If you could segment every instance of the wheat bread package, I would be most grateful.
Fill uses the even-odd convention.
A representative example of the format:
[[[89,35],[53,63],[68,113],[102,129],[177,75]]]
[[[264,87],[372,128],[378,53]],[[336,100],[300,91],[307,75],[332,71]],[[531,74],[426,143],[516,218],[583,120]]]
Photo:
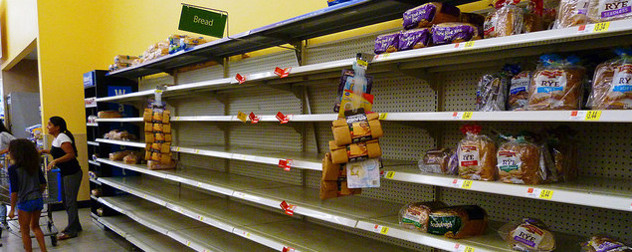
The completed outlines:
[[[612,109],[632,109],[632,50],[628,49],[618,49],[614,52],[618,55],[618,57],[602,63],[596,67],[592,83],[592,89],[587,106],[597,110]]]
[[[589,7],[591,0],[561,0],[557,17],[554,27],[557,28],[564,28],[588,24],[589,22],[588,15],[587,17]]]
[[[472,24],[466,23],[453,22],[444,23],[438,24],[432,26],[432,41],[434,45],[441,45],[446,44],[457,43],[481,39],[479,29],[480,28]]]
[[[430,28],[417,28],[419,29],[404,30],[399,33],[398,46],[398,50],[401,51],[407,50],[416,49],[427,47],[431,45],[431,40],[432,34]]]

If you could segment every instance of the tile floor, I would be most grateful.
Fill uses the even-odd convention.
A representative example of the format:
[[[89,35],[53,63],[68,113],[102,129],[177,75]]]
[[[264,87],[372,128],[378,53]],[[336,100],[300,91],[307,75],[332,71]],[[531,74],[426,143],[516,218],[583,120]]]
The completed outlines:
[[[91,218],[89,208],[84,208],[79,211],[80,219],[83,229],[79,236],[75,238],[63,241],[59,241],[57,247],[52,247],[50,237],[45,237],[48,251],[55,252],[72,252],[87,251],[96,252],[129,251],[135,251],[133,245],[126,240],[115,233],[101,229]],[[0,250],[9,252],[24,251],[22,244],[21,238],[12,233],[3,230],[1,240],[3,245]],[[63,229],[67,223],[65,211],[57,211],[53,213],[53,219],[58,229]],[[35,239],[32,239],[33,251],[41,251]]]

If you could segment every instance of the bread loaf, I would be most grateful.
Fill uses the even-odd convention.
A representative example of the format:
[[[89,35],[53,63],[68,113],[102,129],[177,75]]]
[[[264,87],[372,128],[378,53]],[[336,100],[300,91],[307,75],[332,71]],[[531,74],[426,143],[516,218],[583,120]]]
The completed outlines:
[[[119,111],[115,111],[111,110],[109,111],[99,111],[97,116],[100,118],[121,118],[122,116],[120,112]]]
[[[367,159],[380,157],[382,155],[378,140],[369,140],[371,141],[349,144],[351,145],[341,146],[336,145],[334,141],[330,141],[329,145],[331,153],[332,162],[336,164],[340,164],[345,163],[365,160]]]
[[[623,19],[632,18],[632,0],[582,0],[589,2],[588,6],[588,13],[587,15],[590,20],[595,23],[598,23]]]
[[[447,206],[443,202],[435,201],[431,201],[429,202],[421,202],[408,204],[403,207],[399,212],[399,222],[400,226],[410,229],[415,229],[422,232],[426,233],[428,231],[428,227],[429,217],[432,211],[438,210]]]
[[[445,3],[435,2],[430,2],[409,10],[403,13],[403,25],[406,30],[417,28],[431,27],[433,25],[448,22],[458,22],[460,14],[460,10],[456,7]]]
[[[145,108],[143,114],[143,121],[147,123],[147,122],[151,122],[152,120],[152,110],[148,108]]]
[[[555,237],[551,232],[547,230],[545,225],[540,220],[529,218],[525,218],[522,223],[519,224],[508,233],[508,237],[502,237],[511,245],[514,250],[523,251],[534,251],[545,252],[554,251],[556,247]]]
[[[632,109],[632,59],[625,55],[617,59],[607,61],[597,66],[595,72],[593,79],[592,90],[589,101],[589,106],[595,109],[601,110],[608,109]]]
[[[398,46],[398,50],[401,51],[415,49],[423,48],[429,46],[431,41],[431,32],[430,28],[417,28],[419,29],[414,29],[402,31],[399,33]]]
[[[561,0],[555,26],[557,28],[564,28],[581,25],[584,25],[588,23],[588,19],[587,14],[589,6],[591,0]]]
[[[524,22],[523,17],[523,11],[518,7],[512,4],[500,8],[495,11],[489,13],[485,20],[484,29],[484,38],[490,38],[508,36],[518,34],[522,32]]]
[[[363,141],[380,138],[383,134],[383,133],[380,121],[378,119],[378,113],[372,113],[368,114],[360,113],[353,115],[347,116],[345,120],[342,118],[332,122],[332,131],[336,145],[340,146]]]
[[[539,184],[543,182],[546,175],[541,168],[541,154],[540,149],[537,145],[530,143],[519,137],[517,140],[513,139],[503,144],[498,148],[497,159],[497,164],[499,175],[499,179],[503,182],[507,183],[526,184]]]
[[[532,73],[529,71],[524,71],[512,77],[510,85],[509,93],[508,98],[508,110],[516,111],[519,110],[524,110],[527,108],[528,100],[528,88],[531,78]]]
[[[565,63],[554,62],[546,64],[535,71],[529,88],[528,108],[531,110],[575,110],[580,108],[581,94],[581,88],[585,74],[585,68]]]
[[[496,179],[496,148],[493,141],[484,135],[479,135],[480,131],[480,126],[470,125],[465,125],[462,130],[467,136],[459,142],[457,151],[459,166],[459,176],[465,179],[492,181]]]
[[[481,207],[473,205],[469,205],[465,206],[457,206],[440,209],[432,212],[429,216],[428,233],[439,235],[443,235],[449,238],[463,238],[480,235],[484,234],[487,226],[487,213]]]
[[[117,151],[119,152],[114,152],[109,154],[109,159],[115,161],[119,161],[123,160],[123,158],[133,152],[129,151]]]
[[[463,42],[480,39],[478,27],[474,25],[465,23],[452,22],[446,23],[437,24],[432,27],[432,40],[434,45],[438,45]]]
[[[377,36],[376,40],[375,41],[374,51],[376,54],[389,53],[390,53],[398,51],[399,40],[399,36],[400,36],[399,32],[395,32],[397,33],[391,33]]]
[[[419,163],[419,167],[422,172],[440,174],[449,174],[448,167],[448,163],[452,153],[449,149],[444,148],[442,149],[436,149],[428,150],[425,154],[422,159]]]
[[[590,240],[582,244],[582,251],[585,252],[632,252],[632,248],[616,240],[606,236],[600,235],[595,235],[590,238]]]

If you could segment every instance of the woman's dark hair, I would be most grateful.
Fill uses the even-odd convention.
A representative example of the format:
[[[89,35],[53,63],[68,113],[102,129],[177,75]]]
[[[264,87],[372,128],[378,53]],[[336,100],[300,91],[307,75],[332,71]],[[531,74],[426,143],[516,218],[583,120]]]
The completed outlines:
[[[26,139],[14,139],[9,144],[9,154],[14,164],[18,167],[26,170],[28,174],[32,176],[36,174],[37,170],[40,169],[40,156],[36,148],[35,144],[30,141]]]
[[[59,126],[60,133],[64,133],[71,139],[72,143],[71,143],[76,156],[78,155],[77,148],[76,149],[75,139],[72,133],[67,129],[67,125],[65,120],[62,118],[58,116],[54,116],[49,119],[49,121],[55,126]]]
[[[0,122],[0,133],[5,132],[9,133],[10,135],[11,133],[6,127],[4,124],[5,123]]]

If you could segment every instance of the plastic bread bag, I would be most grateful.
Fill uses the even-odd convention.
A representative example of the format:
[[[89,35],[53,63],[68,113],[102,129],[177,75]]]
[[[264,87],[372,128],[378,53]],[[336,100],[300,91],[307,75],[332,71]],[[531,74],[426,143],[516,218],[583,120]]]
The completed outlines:
[[[614,239],[604,235],[594,235],[587,241],[582,244],[582,252],[632,252],[632,247],[627,246],[624,244]]]
[[[447,207],[443,202],[437,201],[430,201],[426,202],[420,202],[407,204],[403,206],[399,212],[399,226],[409,229],[414,229],[424,233],[426,233],[428,229],[428,225],[429,217],[432,211]]]
[[[435,2],[430,2],[414,8],[410,9],[403,13],[403,27],[407,30],[417,28],[431,27],[433,25],[448,22],[456,22],[459,20],[460,12],[459,8],[445,3]]]
[[[398,32],[394,32],[396,33],[391,33],[377,36],[375,42],[374,49],[374,53],[378,54],[387,53],[398,52],[400,33]]]
[[[528,87],[532,77],[532,71],[524,71],[516,75],[511,78],[507,106],[508,110],[515,111],[522,110],[526,110],[528,102]]]
[[[526,140],[524,136],[518,136],[517,138],[509,137],[507,142],[503,143],[498,147],[497,158],[497,164],[499,175],[499,180],[506,183],[525,184],[533,185],[536,184],[540,184],[546,180],[546,168],[541,161],[541,148],[537,145]]]
[[[543,17],[544,9],[544,0],[530,0],[529,3],[525,9],[524,17],[523,18],[524,20],[522,33],[527,33],[540,31],[544,29]]]
[[[496,148],[494,142],[488,137],[484,135],[480,135],[481,127],[478,125],[464,125],[461,130],[466,136],[459,143],[457,148],[458,162],[458,172],[459,176],[465,179],[478,180],[492,181],[496,179],[497,168],[496,167]]]
[[[415,29],[403,31],[399,32],[398,46],[398,50],[402,51],[406,50],[417,49],[426,47],[430,46],[431,38],[431,28],[418,28],[420,29]]]
[[[425,173],[442,174],[449,174],[449,161],[453,153],[447,147],[442,149],[436,149],[428,150],[418,164],[421,171]]]
[[[609,109],[632,109],[632,50],[628,49],[616,49],[615,52],[619,57],[606,61],[597,66],[595,72],[592,83],[592,91],[589,97],[587,106],[596,109],[600,110]]]
[[[558,127],[546,130],[543,134],[546,142],[544,146],[546,150],[544,153],[547,159],[551,164],[548,164],[550,177],[548,180],[552,182],[559,181],[573,181],[578,175],[578,170],[579,144],[576,138],[577,132],[571,129],[567,126],[558,126]]]
[[[589,1],[588,14],[587,12],[588,19],[592,22],[597,23],[632,18],[632,0],[584,0]]]
[[[432,30],[432,40],[434,45],[440,45],[447,44],[456,43],[474,40],[481,39],[479,29],[477,26],[466,23],[451,22],[447,23],[444,23],[433,25]]]
[[[553,54],[540,56],[540,64],[534,73],[529,88],[528,110],[579,110],[582,99],[582,86],[584,82],[586,69],[578,64],[580,59],[572,56],[562,60],[560,56]]]
[[[537,219],[531,218],[525,218],[519,223],[508,223],[502,226],[498,231],[500,235],[509,245],[513,250],[531,252],[547,252],[554,251],[556,247],[555,236],[551,233],[543,222]]]
[[[510,79],[513,74],[517,74],[520,70],[519,65],[508,65],[503,66],[503,71],[497,73],[484,75],[478,82],[476,105],[476,111],[502,111],[506,110],[506,103]]]
[[[444,208],[434,211],[429,215],[428,228],[428,233],[438,235],[442,235],[449,238],[458,239],[481,235],[485,232],[487,225],[488,219],[486,211],[481,207],[474,205],[467,205],[463,206],[456,206]]]
[[[518,0],[500,0],[494,3],[496,10],[488,14],[485,20],[484,29],[484,37],[487,38],[501,37],[519,34],[523,32],[524,16],[524,11],[515,5],[521,1]]]
[[[355,82],[354,78],[355,76],[355,71],[350,69],[343,69],[338,88],[337,97],[333,110],[334,112],[338,113],[344,95],[346,91],[351,90],[354,86]],[[373,81],[373,77],[369,75],[365,75],[366,80],[366,84],[361,91],[366,94],[370,94],[371,92]]]
[[[557,13],[557,19],[555,22],[554,28],[558,29],[581,25],[584,25],[588,23],[588,18],[587,14],[591,0],[561,0],[559,6],[559,10]]]

